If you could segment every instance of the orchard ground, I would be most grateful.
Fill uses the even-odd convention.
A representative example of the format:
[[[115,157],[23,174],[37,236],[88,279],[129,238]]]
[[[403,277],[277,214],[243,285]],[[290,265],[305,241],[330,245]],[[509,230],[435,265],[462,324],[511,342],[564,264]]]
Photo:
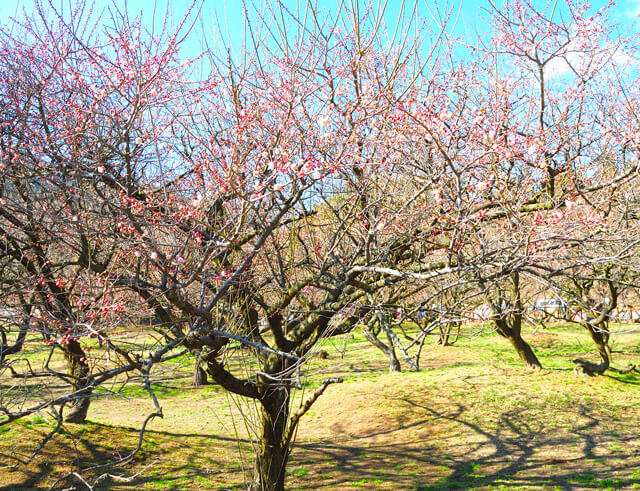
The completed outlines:
[[[297,397],[305,397],[328,376],[343,376],[344,383],[331,386],[303,418],[289,464],[286,483],[288,489],[533,489],[640,489],[640,374],[635,372],[592,377],[575,374],[572,358],[597,358],[586,333],[577,328],[558,325],[549,329],[528,330],[525,334],[546,369],[535,373],[523,367],[507,341],[489,332],[444,348],[428,340],[421,361],[422,372],[388,373],[388,361],[358,333],[348,339],[334,340],[324,346],[329,356],[312,364],[313,374]],[[103,472],[131,478],[126,482],[107,477],[97,489],[241,489],[251,476],[253,452],[251,440],[251,407],[214,386],[191,388],[192,359],[178,358],[154,387],[164,411],[164,418],[151,420],[141,451],[126,467],[99,471],[85,477],[89,483]],[[105,463],[136,448],[140,424],[153,409],[149,396],[136,381],[123,387],[115,386],[92,404],[87,425],[65,424],[62,430],[28,466],[24,465],[42,437],[50,431],[52,421],[45,414],[0,429],[0,488],[5,489],[48,489],[57,479],[71,471]],[[640,331],[613,336],[614,364],[620,367],[640,362]],[[65,480],[55,486],[60,489],[75,485],[82,489],[79,481]],[[0,380],[4,391],[11,383],[11,379]],[[30,389],[37,390],[38,379],[32,379]]]

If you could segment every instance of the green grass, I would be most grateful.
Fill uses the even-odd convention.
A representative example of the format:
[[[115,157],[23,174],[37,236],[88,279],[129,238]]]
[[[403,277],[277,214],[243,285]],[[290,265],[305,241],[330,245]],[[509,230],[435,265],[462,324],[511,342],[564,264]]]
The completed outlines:
[[[346,339],[340,336],[324,346],[330,358],[312,362],[302,390],[294,394],[294,407],[330,376],[343,376],[346,383],[330,386],[302,421],[288,470],[287,485],[293,489],[309,489],[319,482],[324,488],[405,489],[514,489],[587,487],[605,489],[640,487],[640,455],[634,452],[640,418],[640,375],[636,372],[595,377],[576,376],[572,359],[578,356],[598,360],[587,333],[579,328],[557,325],[547,329],[523,333],[546,369],[538,373],[527,370],[507,341],[490,332],[462,337],[455,346],[441,348],[428,339],[421,362],[422,371],[389,375],[387,360],[357,330]],[[151,421],[141,456],[126,469],[127,476],[142,472],[139,478],[120,488],[143,489],[181,489],[194,483],[203,488],[239,488],[248,479],[253,463],[254,424],[258,419],[255,407],[212,385],[195,389],[190,387],[193,365],[191,357],[183,356],[153,372],[153,389],[162,404],[165,418]],[[93,403],[87,426],[66,425],[45,449],[45,459],[31,464],[38,486],[49,487],[54,471],[66,472],[65,456],[81,455],[85,467],[109,461],[117,451],[122,456],[136,446],[138,425],[152,409],[148,393],[137,378],[125,385],[122,380],[99,392],[102,396]],[[0,467],[10,464],[11,455],[24,459],[56,420],[47,414],[36,415],[17,424],[0,427],[2,442],[12,452],[1,452]],[[640,332],[614,337],[614,364],[640,363]],[[0,470],[0,485],[19,487],[27,478],[23,472]],[[42,350],[26,351],[25,356],[36,362],[42,358]],[[44,388],[39,384],[31,385],[32,395]],[[229,368],[240,374],[240,366],[230,361]],[[415,326],[406,326],[409,335],[415,334]],[[13,381],[0,380],[3,388]],[[343,358],[338,350],[347,347]]]

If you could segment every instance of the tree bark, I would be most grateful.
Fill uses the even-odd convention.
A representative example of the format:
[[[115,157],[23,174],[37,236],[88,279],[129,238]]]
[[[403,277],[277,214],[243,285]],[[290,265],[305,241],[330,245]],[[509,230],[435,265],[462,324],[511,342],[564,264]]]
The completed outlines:
[[[440,344],[443,346],[450,346],[454,344],[457,340],[459,336],[461,326],[459,321],[454,323],[448,323],[444,326],[440,326],[440,333],[436,344]],[[456,329],[455,335],[451,333]]]
[[[68,345],[62,347],[67,361],[68,372],[72,380],[73,389],[76,394],[77,398],[73,400],[70,406],[70,411],[65,418],[65,422],[76,423],[85,423],[90,403],[90,397],[92,393],[92,386],[90,369],[86,361],[85,354],[79,342],[75,341],[70,341]]]
[[[195,366],[193,378],[193,386],[196,387],[207,385],[208,381],[207,380],[207,375],[206,371],[202,368],[201,364],[201,360],[198,360]]]
[[[541,364],[529,344],[518,334],[511,332],[510,335],[504,336],[508,338],[520,358],[529,368],[537,370],[542,369]]]
[[[521,336],[519,326],[517,320],[514,324],[514,326],[509,326],[505,319],[494,319],[496,324],[498,333],[505,338],[507,338],[515,349],[519,357],[529,368],[538,370],[542,368],[541,364],[530,346]]]
[[[574,360],[587,374],[602,374],[610,367],[611,361],[611,349],[608,344],[610,336],[608,325],[608,321],[611,317],[613,310],[617,307],[619,292],[616,284],[611,279],[613,264],[607,264],[604,269],[604,275],[607,279],[608,293],[608,297],[603,298],[600,304],[597,305],[595,310],[600,312],[595,319],[589,319],[581,324],[588,331],[598,350],[602,363],[598,364],[579,359]]]
[[[603,362],[599,364],[582,364],[583,368],[591,373],[603,374],[610,366],[611,358],[611,350],[608,344],[610,335],[606,325],[602,324],[598,326],[594,325],[591,323],[586,323],[584,324],[598,350],[598,352]]]
[[[389,345],[388,346],[387,356],[388,356],[390,364],[390,373],[401,373],[401,366],[396,354],[393,341],[390,334],[389,330],[387,330],[387,336]]]
[[[395,351],[393,347],[391,347],[387,353],[388,358],[389,356],[389,361],[390,365],[389,367],[390,373],[401,373],[401,366],[399,361],[395,353]]]
[[[261,400],[261,416],[262,432],[257,456],[254,481],[250,487],[252,491],[284,491],[285,472],[290,450],[284,438],[289,416],[289,406],[290,388],[282,385],[277,387],[269,388]]]
[[[502,306],[502,301],[500,297],[497,302],[492,302],[492,308],[494,312],[493,319],[497,328],[497,333],[508,339],[516,351],[520,359],[531,369],[537,370],[542,369],[541,364],[530,346],[522,337],[522,314],[523,310],[518,272],[514,272],[511,277],[512,283],[513,313],[506,315]]]
[[[437,343],[443,346],[449,346],[449,339],[450,335],[449,328],[445,328],[441,326],[440,329],[440,333],[438,338]]]
[[[13,345],[8,345],[8,340],[4,328],[0,327],[0,364],[3,364],[6,356],[7,355],[15,354],[21,351],[26,336],[27,328],[28,327],[27,323],[23,323],[20,328],[16,341]]]
[[[389,367],[390,373],[401,373],[401,366],[399,361],[396,355],[392,340],[389,338],[389,345],[386,344],[379,339],[377,337],[373,332],[368,329],[363,329],[363,332],[368,341],[370,342],[384,353],[387,357],[389,361]]]

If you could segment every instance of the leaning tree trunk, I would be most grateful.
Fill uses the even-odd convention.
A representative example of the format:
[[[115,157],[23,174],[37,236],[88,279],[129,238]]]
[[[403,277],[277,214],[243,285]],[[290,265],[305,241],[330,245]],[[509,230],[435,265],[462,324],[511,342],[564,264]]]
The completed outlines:
[[[389,361],[389,367],[390,373],[401,373],[401,366],[399,361],[396,355],[392,339],[391,338],[387,332],[387,334],[389,341],[388,345],[381,341],[373,332],[368,329],[364,328],[363,331],[365,338],[384,353],[387,357]]]
[[[529,368],[534,369],[541,369],[542,367],[537,357],[528,343],[523,339],[519,333],[511,333],[510,335],[506,336],[509,340],[516,351],[519,357]]]
[[[611,357],[611,350],[608,344],[610,334],[607,326],[603,323],[596,325],[588,322],[583,324],[589,333],[597,348],[603,363],[597,364],[587,362],[583,360],[578,360],[578,364],[582,366],[585,371],[594,374],[602,374],[610,367]]]
[[[494,320],[498,334],[509,340],[519,357],[529,368],[538,370],[542,368],[541,364],[529,344],[522,338],[521,334],[522,318],[520,314],[515,314],[511,322],[502,317],[494,316]]]
[[[79,342],[71,340],[67,346],[62,346],[68,366],[68,372],[72,380],[73,389],[77,397],[72,401],[69,412],[65,418],[65,422],[76,423],[85,423],[90,403],[90,397],[92,393],[92,385],[90,369],[86,361],[86,357]]]
[[[496,302],[492,302],[494,314],[493,317],[498,333],[509,340],[521,360],[531,369],[537,370],[542,369],[541,364],[530,346],[522,337],[522,328],[523,310],[519,280],[519,273],[514,271],[511,275],[514,312],[509,315],[505,315],[503,307],[496,308]],[[497,304],[501,305],[502,301]]]
[[[254,480],[250,488],[253,491],[284,491],[285,470],[289,455],[289,444],[285,440],[285,433],[289,417],[289,406],[290,388],[285,386],[277,386],[268,389],[261,400],[261,417],[262,431],[257,456]]]
[[[26,336],[28,324],[27,323],[23,323],[20,328],[16,341],[13,345],[9,345],[5,331],[3,327],[0,327],[0,365],[4,364],[5,356],[19,353],[22,349]]]
[[[387,354],[389,361],[390,365],[389,369],[391,373],[401,373],[401,366],[396,354],[392,337],[391,338],[390,330],[387,330],[388,346]]]

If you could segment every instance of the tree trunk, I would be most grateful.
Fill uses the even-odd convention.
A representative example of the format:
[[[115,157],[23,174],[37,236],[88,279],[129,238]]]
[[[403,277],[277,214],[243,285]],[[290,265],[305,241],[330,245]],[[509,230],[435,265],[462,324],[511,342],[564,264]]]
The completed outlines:
[[[537,370],[542,369],[541,364],[529,344],[521,337],[522,327],[522,304],[520,298],[519,275],[514,272],[513,279],[513,292],[515,300],[514,306],[516,310],[509,318],[501,310],[499,315],[494,314],[494,320],[498,334],[508,339],[516,351],[520,359],[531,369]],[[494,313],[498,310],[494,307]]]
[[[18,335],[14,344],[10,346],[5,332],[4,327],[0,327],[0,365],[2,365],[7,354],[8,355],[15,354],[21,351],[27,333],[28,323],[22,323]]]
[[[392,337],[391,338],[390,330],[387,330],[387,336],[389,344],[388,346],[387,355],[389,359],[390,365],[390,373],[401,373],[401,366],[396,354]]]
[[[371,330],[367,329],[363,329],[363,333],[366,339],[379,349],[386,355],[389,360],[389,367],[390,373],[401,373],[401,366],[399,361],[396,355],[392,340],[390,338],[389,334],[387,334],[389,339],[389,345],[386,344],[379,339]]]
[[[250,487],[251,491],[284,491],[285,472],[290,450],[288,443],[284,441],[285,432],[289,418],[289,402],[290,388],[282,386],[268,389],[261,400],[262,432],[257,456],[254,481]]]
[[[539,369],[543,369],[537,357],[528,343],[522,339],[520,335],[511,332],[507,337],[515,349],[517,353],[520,358],[529,368],[538,370]]]
[[[440,332],[437,342],[437,344],[439,344],[443,346],[449,346],[450,344],[449,342],[451,334],[451,325],[441,326],[443,325],[439,326]]]
[[[602,363],[598,365],[592,365],[585,369],[592,373],[603,373],[610,367],[611,355],[611,350],[608,344],[610,333],[605,325],[594,326],[592,323],[586,323],[585,326],[588,331],[598,350],[598,352],[602,360]]]
[[[201,364],[201,360],[197,360],[194,371],[193,380],[193,386],[196,387],[207,385],[208,381],[207,380],[207,376],[206,371],[202,368]]]
[[[389,366],[390,373],[401,373],[401,366],[399,361],[395,353],[395,351],[393,347],[392,347],[388,350],[387,355],[389,358],[390,368]]]
[[[68,371],[72,381],[73,389],[77,397],[71,403],[69,412],[65,418],[65,422],[76,423],[85,423],[90,403],[90,397],[92,393],[92,386],[90,370],[86,360],[85,354],[81,347],[80,343],[76,341],[70,341],[68,345],[62,347],[67,361]]]

